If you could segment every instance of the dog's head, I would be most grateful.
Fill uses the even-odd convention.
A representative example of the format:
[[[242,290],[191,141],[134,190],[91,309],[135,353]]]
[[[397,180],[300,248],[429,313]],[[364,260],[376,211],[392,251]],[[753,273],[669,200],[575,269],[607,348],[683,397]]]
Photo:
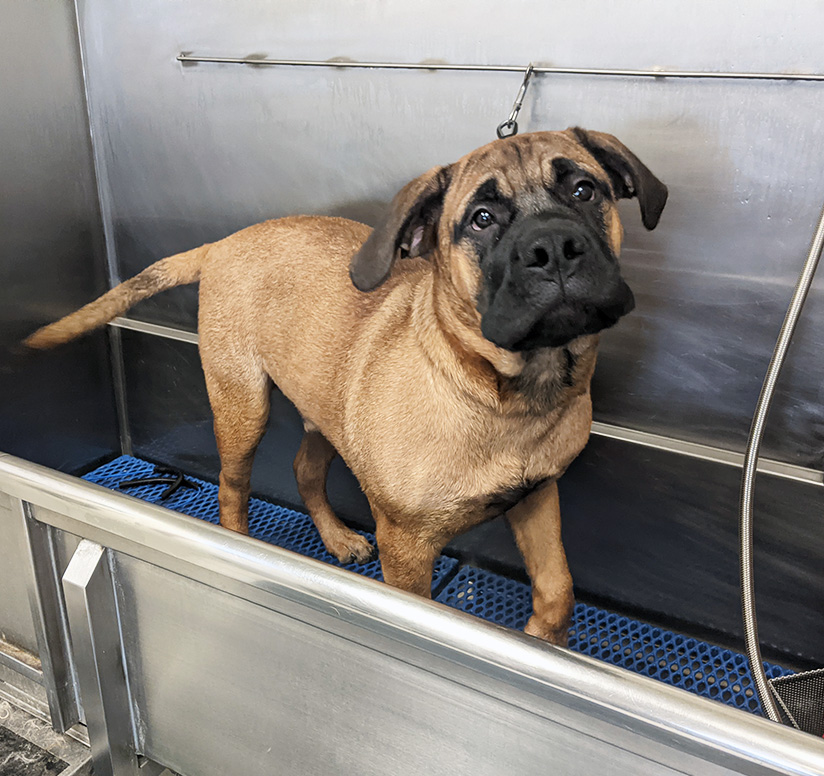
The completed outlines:
[[[371,292],[387,279],[397,258],[430,256],[439,275],[476,308],[483,337],[510,352],[562,346],[578,337],[608,328],[635,306],[632,292],[621,276],[618,262],[623,232],[616,206],[617,199],[638,197],[643,225],[648,229],[656,227],[667,198],[667,189],[634,154],[612,135],[575,128],[560,132],[538,132],[495,141],[449,166],[435,168],[406,185],[397,195],[384,222],[377,227],[352,259],[349,272],[356,288]]]

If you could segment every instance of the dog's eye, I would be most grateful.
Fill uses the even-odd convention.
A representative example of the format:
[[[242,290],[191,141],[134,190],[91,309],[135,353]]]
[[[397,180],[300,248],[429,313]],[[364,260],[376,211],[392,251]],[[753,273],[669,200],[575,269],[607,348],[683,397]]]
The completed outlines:
[[[592,200],[595,194],[595,187],[589,180],[584,179],[575,183],[572,189],[572,196],[580,201],[588,201]]]
[[[480,209],[473,215],[471,223],[472,223],[472,228],[478,231],[483,230],[495,223],[495,218],[487,209]]]

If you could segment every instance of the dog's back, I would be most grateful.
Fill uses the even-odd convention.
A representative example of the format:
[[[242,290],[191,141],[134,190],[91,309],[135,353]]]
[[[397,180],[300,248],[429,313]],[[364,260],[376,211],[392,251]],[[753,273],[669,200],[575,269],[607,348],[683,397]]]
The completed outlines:
[[[200,282],[198,328],[204,372],[231,380],[241,369],[263,370],[296,405],[304,418],[342,418],[345,383],[353,378],[347,367],[360,349],[352,346],[368,328],[367,338],[394,328],[392,320],[407,317],[413,277],[427,271],[423,260],[408,260],[385,285],[370,294],[356,290],[349,277],[349,261],[371,232],[370,227],[348,219],[316,216],[297,216],[271,220],[248,227],[221,240],[161,260],[75,312],[33,333],[24,343],[33,349],[46,349],[60,345],[108,323],[142,300],[179,285]]]

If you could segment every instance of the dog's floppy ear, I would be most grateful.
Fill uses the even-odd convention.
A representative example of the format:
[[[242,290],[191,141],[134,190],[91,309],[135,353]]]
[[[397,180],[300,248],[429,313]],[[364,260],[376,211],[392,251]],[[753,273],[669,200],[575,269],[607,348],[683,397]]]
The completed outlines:
[[[451,166],[434,168],[407,184],[394,198],[387,215],[371,234],[350,261],[350,276],[355,287],[362,291],[371,291],[381,285],[388,277],[396,258],[413,258],[430,252],[437,244],[438,222],[441,214],[444,196],[451,179]]]
[[[638,196],[643,225],[649,230],[655,229],[667,200],[668,189],[631,151],[616,138],[610,134],[574,127],[569,130],[576,140],[590,152],[609,175],[617,198],[630,198]]]

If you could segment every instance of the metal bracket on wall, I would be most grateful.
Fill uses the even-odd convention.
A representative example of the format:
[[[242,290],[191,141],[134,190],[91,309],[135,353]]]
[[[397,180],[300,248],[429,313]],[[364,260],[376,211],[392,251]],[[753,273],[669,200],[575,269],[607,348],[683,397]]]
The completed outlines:
[[[189,52],[180,52],[175,59],[183,64],[200,63],[235,64],[255,66],[308,67],[323,67],[341,69],[393,69],[439,71],[498,72],[524,72],[524,65],[499,65],[453,64],[434,61],[414,63],[353,61],[343,58],[335,58],[328,60],[297,60],[256,57],[207,56]],[[773,80],[784,81],[824,81],[824,73],[797,73],[737,72],[678,70],[669,70],[661,68],[635,69],[588,68],[576,67],[558,67],[535,65],[532,69],[533,74],[581,75],[620,77],[703,79]]]
[[[137,740],[119,623],[119,616],[109,550],[99,544],[83,539],[77,548],[62,578],[82,700],[91,747],[94,772],[97,776],[157,776],[164,768],[137,755]]]

